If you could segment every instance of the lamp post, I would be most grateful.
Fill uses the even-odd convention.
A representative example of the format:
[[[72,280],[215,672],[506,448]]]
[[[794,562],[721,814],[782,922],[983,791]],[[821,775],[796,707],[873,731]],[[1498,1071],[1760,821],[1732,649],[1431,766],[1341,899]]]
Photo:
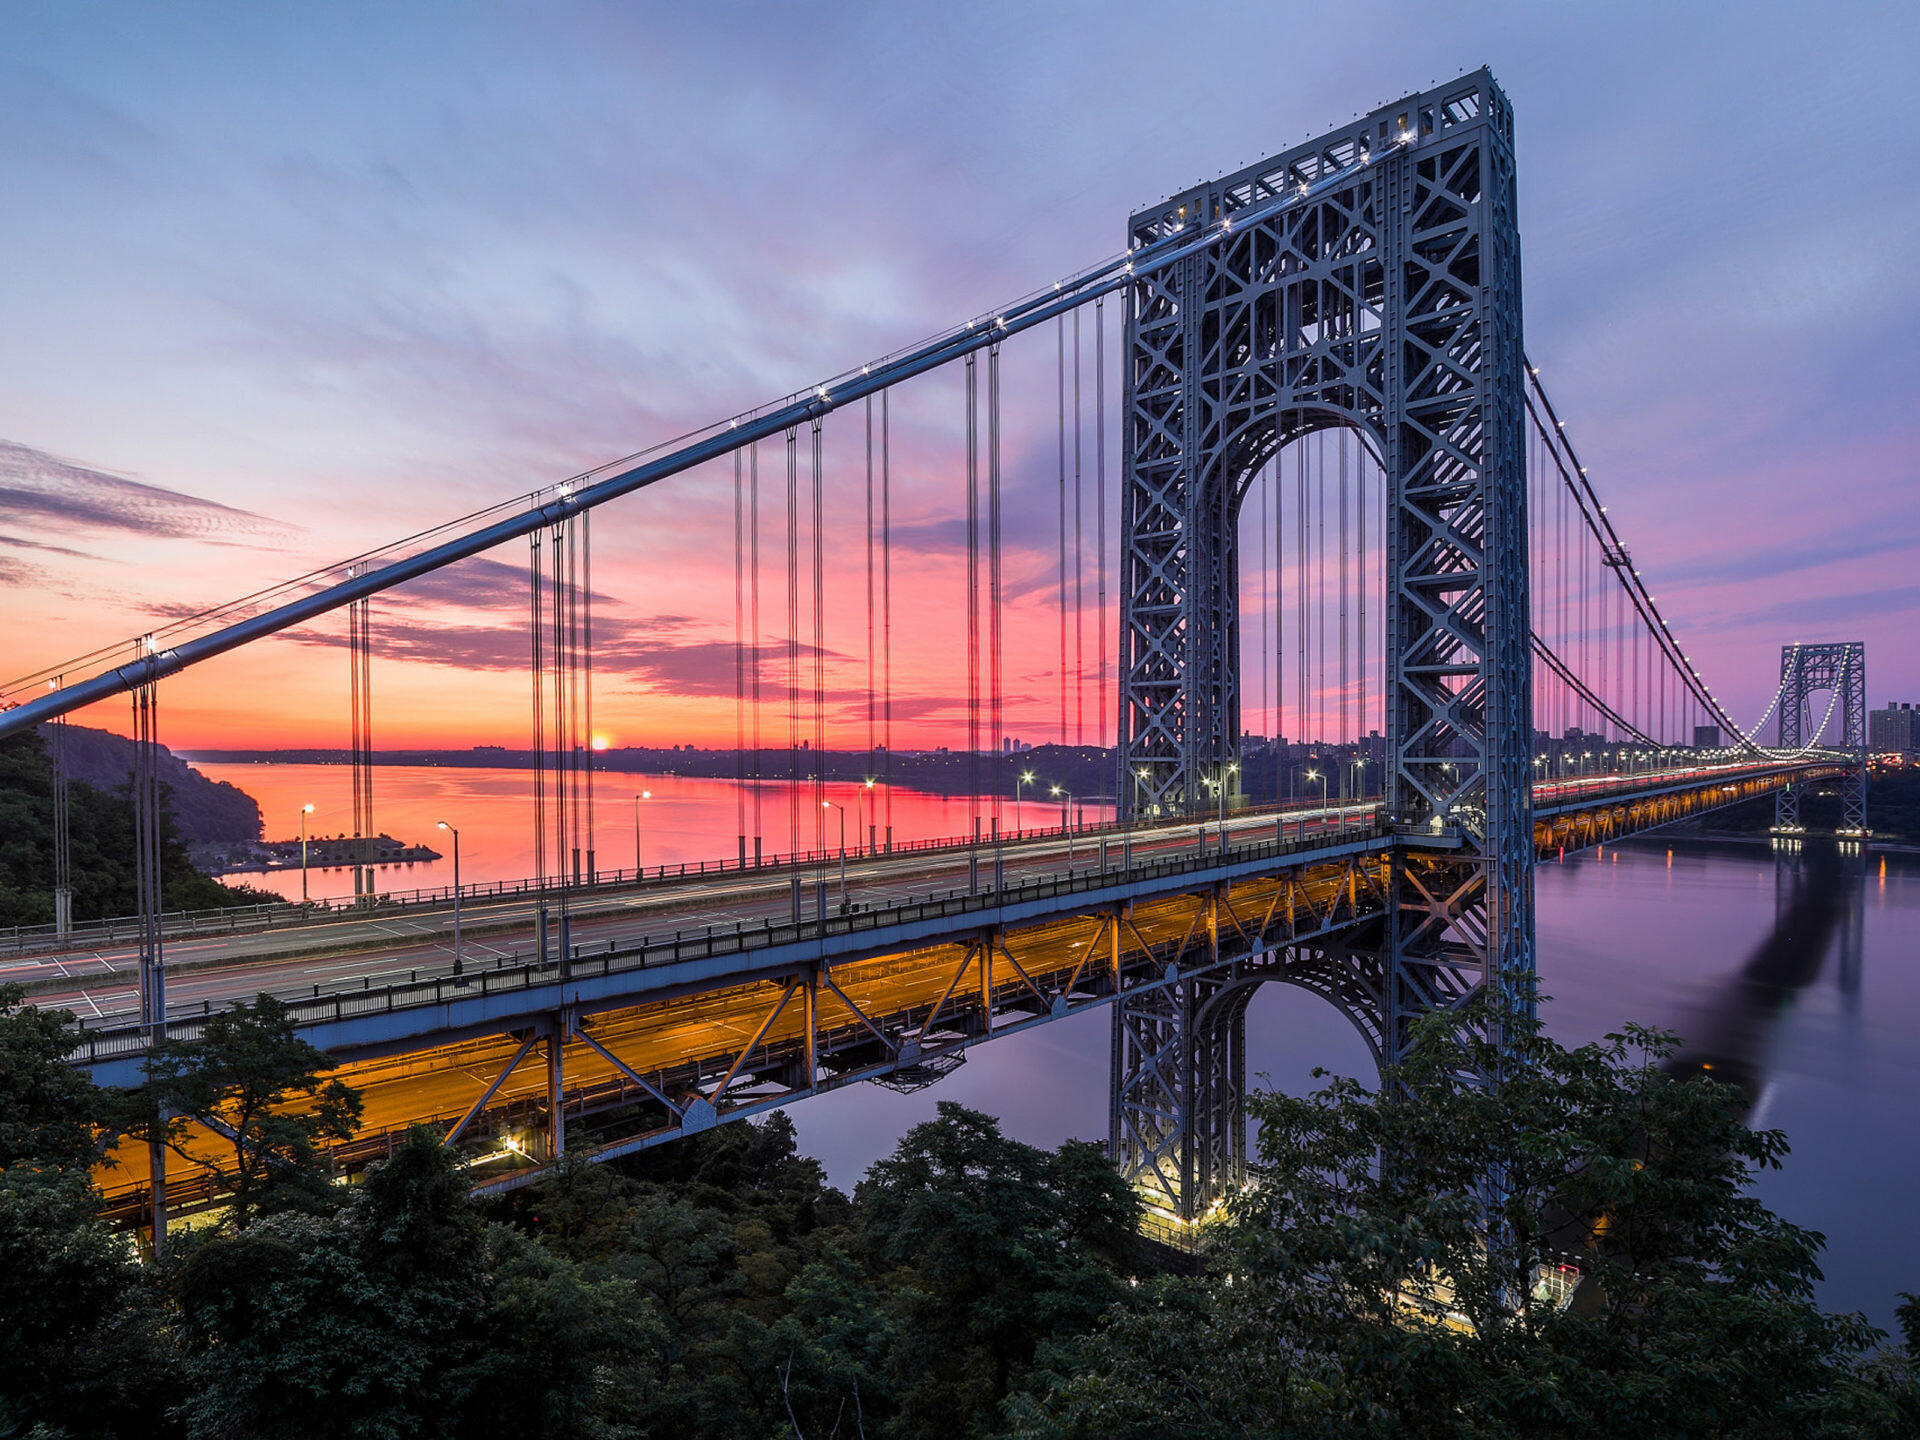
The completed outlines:
[[[822,808],[836,810],[839,815],[839,855],[838,860],[839,904],[841,913],[845,914],[847,906],[846,881],[846,853],[845,836],[846,812],[844,806],[830,801],[822,800]]]
[[[462,899],[460,869],[460,848],[459,829],[443,820],[438,822],[438,828],[448,831],[453,837],[454,881],[453,905],[455,946],[453,975],[457,978],[463,976]]]
[[[876,781],[874,777],[866,777],[864,784],[869,804],[869,829],[867,852],[870,856],[878,854],[877,831],[877,812]]]
[[[634,795],[635,882],[639,883],[642,879],[641,815],[640,808],[641,802],[652,798],[650,789]]]
[[[1062,807],[1062,823],[1069,842],[1069,864],[1070,870],[1075,858],[1075,832],[1071,822],[1072,795],[1061,786],[1055,785],[1050,787],[1050,794],[1061,799]]]
[[[1022,787],[1033,783],[1035,779],[1035,773],[1029,770],[1019,774],[1016,781],[1016,832],[1023,831]]]
[[[314,812],[315,806],[310,803],[303,806],[300,813],[301,843],[302,907],[306,907],[309,903],[308,886],[308,849],[307,816]]]
[[[1229,763],[1216,786],[1218,801],[1218,822],[1224,831],[1225,798],[1230,782],[1230,777],[1237,774],[1237,763]]]
[[[1151,777],[1151,770],[1146,767],[1142,767],[1133,772],[1136,783],[1136,795],[1137,801],[1135,815],[1137,820],[1140,813],[1144,808],[1145,796],[1145,784]]]

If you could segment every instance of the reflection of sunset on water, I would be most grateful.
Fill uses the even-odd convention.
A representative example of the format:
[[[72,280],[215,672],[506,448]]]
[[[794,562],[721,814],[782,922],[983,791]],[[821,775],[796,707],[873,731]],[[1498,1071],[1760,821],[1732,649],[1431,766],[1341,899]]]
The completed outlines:
[[[402,842],[434,845],[439,820],[448,820],[462,829],[462,883],[472,885],[532,876],[532,771],[483,767],[383,766],[374,768],[375,828]],[[617,773],[596,776],[596,864],[603,870],[631,869],[635,862],[636,795],[650,791],[639,816],[641,854],[647,867],[731,858],[738,852],[739,787],[732,781],[657,774]],[[202,763],[195,766],[212,780],[230,782],[255,798],[261,806],[267,840],[298,838],[301,807],[312,804],[308,832],[311,838],[352,833],[351,769],[347,765]],[[965,796],[941,796],[896,787],[890,796],[894,839],[901,842],[970,834],[975,803]],[[870,823],[884,836],[887,804],[882,787],[831,781],[822,792],[829,803],[846,806],[849,853],[861,848]],[[451,851],[443,860],[380,867],[377,887],[386,894],[452,883]],[[788,782],[761,782],[764,854],[786,853],[790,847]],[[352,870],[311,868],[310,893],[315,900],[352,895]],[[298,897],[298,872],[239,872],[223,878]],[[1059,825],[1060,808],[1028,799],[1021,808],[1027,829]],[[1110,806],[1084,805],[1084,824],[1111,818]],[[802,848],[816,845],[816,828],[810,812],[803,818]],[[802,783],[801,809],[812,806],[811,789]],[[838,845],[837,827],[827,844]]]

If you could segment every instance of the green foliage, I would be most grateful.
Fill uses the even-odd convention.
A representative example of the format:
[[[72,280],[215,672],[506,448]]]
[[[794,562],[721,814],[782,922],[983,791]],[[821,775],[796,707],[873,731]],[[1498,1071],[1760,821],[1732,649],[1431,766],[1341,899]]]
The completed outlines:
[[[41,736],[29,731],[0,740],[0,925],[45,925],[54,921],[53,768]],[[127,916],[136,912],[134,810],[127,791],[105,791],[81,780],[69,783],[69,848],[74,920]],[[178,838],[170,792],[162,786],[162,902],[167,910],[217,908],[279,898],[246,888],[224,886],[194,868]]]
[[[1022,1414],[1024,1435],[1597,1436],[1633,1433],[1750,1436],[1900,1435],[1900,1378],[1871,1352],[1879,1335],[1859,1316],[1827,1316],[1811,1300],[1822,1238],[1778,1219],[1747,1192],[1753,1171],[1778,1164],[1787,1146],[1779,1132],[1747,1130],[1738,1093],[1702,1077],[1677,1079],[1661,1071],[1672,1037],[1637,1029],[1569,1052],[1528,1023],[1509,1024],[1506,1056],[1482,1037],[1488,1013],[1427,1019],[1404,1064],[1371,1093],[1344,1079],[1307,1098],[1260,1097],[1262,1182],[1234,1200],[1217,1274],[1201,1283],[1168,1285],[1089,1347],[1084,1368]],[[1585,1275],[1565,1308],[1541,1278],[1573,1262]]]
[[[227,1219],[234,1228],[245,1229],[257,1216],[286,1209],[323,1210],[334,1200],[323,1144],[352,1136],[362,1110],[360,1096],[340,1080],[323,1078],[333,1061],[298,1036],[286,1005],[263,993],[252,1005],[239,1005],[211,1017],[196,1040],[170,1042],[150,1061],[147,1084],[128,1098],[127,1133],[159,1139],[177,1153],[229,1179]],[[226,1139],[228,1155],[218,1162],[186,1144],[190,1133],[209,1129]]]
[[[450,1416],[461,1397],[459,1373],[471,1355],[474,1333],[486,1296],[481,1223],[466,1200],[466,1183],[456,1158],[426,1132],[416,1131],[334,1216],[285,1212],[265,1217],[243,1232],[212,1236],[186,1254],[177,1284],[192,1389],[184,1408],[189,1436],[400,1436],[449,1432],[436,1417]]]
[[[935,1120],[909,1130],[892,1156],[875,1164],[857,1193],[862,1245],[890,1296],[898,1324],[888,1363],[905,1432],[987,1435],[998,1429],[998,1405],[1031,1366],[1040,1343],[1056,1333],[1083,1331],[1119,1299],[1123,1277],[1100,1257],[1128,1254],[1138,1204],[1110,1166],[1094,1157],[1093,1148],[1072,1142],[1053,1154],[1005,1138],[993,1118],[944,1101]]]
[[[85,1073],[65,1063],[76,1042],[69,1010],[46,1011],[24,1004],[21,986],[0,986],[0,1170],[20,1166],[44,1167],[84,1173],[92,1163],[96,1152],[95,1129],[102,1116],[104,1096]]]
[[[175,1392],[176,1365],[166,1343],[157,1288],[136,1263],[127,1237],[111,1233],[98,1218],[100,1198],[89,1173],[96,1156],[95,1127],[112,1107],[83,1071],[68,1066],[71,1013],[24,1007],[17,987],[0,987],[0,1277],[0,1437],[31,1435],[83,1437],[167,1433],[162,1412]]]
[[[101,1226],[89,1173],[96,1125],[126,1118],[66,1064],[62,1023],[0,994],[0,1401],[3,1437],[474,1437],[478,1440],[1060,1437],[1316,1437],[1904,1436],[1920,1433],[1920,1300],[1899,1307],[1905,1346],[1888,1349],[1859,1317],[1825,1316],[1811,1301],[1821,1239],[1775,1218],[1748,1193],[1751,1174],[1785,1154],[1781,1136],[1745,1128],[1737,1094],[1704,1078],[1664,1074],[1670,1038],[1639,1029],[1572,1051],[1519,1024],[1504,1054],[1479,1037],[1485,1014],[1423,1021],[1408,1061],[1375,1092],[1338,1080],[1310,1098],[1258,1097],[1263,1181],[1230,1202],[1209,1275],[1177,1279],[1144,1270],[1136,1199],[1093,1144],[1043,1150],[1008,1139],[990,1117],[947,1103],[873,1167],[852,1200],[829,1188],[784,1116],[724,1127],[604,1166],[570,1160],[534,1186],[481,1206],[462,1160],[420,1128],[350,1187],[326,1185],[319,1147],[350,1127],[357,1104],[266,998],[169,1052],[137,1107],[178,1144],[181,1110],[223,1119],[242,1179],[228,1222],[180,1236],[175,1261],[139,1267],[128,1241]],[[1538,1280],[1561,1262],[1585,1276],[1565,1307]]]

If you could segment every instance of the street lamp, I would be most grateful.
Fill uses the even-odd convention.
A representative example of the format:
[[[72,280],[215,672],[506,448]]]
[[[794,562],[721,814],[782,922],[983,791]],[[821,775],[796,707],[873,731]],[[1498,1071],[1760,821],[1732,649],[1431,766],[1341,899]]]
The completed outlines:
[[[463,951],[459,832],[456,827],[443,820],[438,822],[438,828],[448,831],[453,836],[454,882],[453,888],[455,952],[453,974],[457,978],[463,975]]]
[[[635,861],[635,880],[638,884],[642,878],[641,817],[640,810],[641,801],[652,799],[651,790],[645,790],[634,796],[635,807],[634,819]]]
[[[1145,797],[1144,792],[1145,784],[1151,777],[1151,770],[1147,767],[1141,767],[1135,771],[1137,799],[1136,812],[1136,818],[1144,805]]]
[[[1023,824],[1022,791],[1021,787],[1033,783],[1035,779],[1035,773],[1031,771],[1026,771],[1019,774],[1016,781],[1016,831],[1021,832],[1024,828]]]
[[[307,816],[314,812],[315,806],[310,803],[303,806],[300,813],[301,841],[302,906],[309,904],[308,887],[308,851]]]
[[[1062,825],[1067,834],[1069,842],[1069,862],[1070,868],[1075,858],[1074,841],[1074,830],[1071,824],[1071,813],[1072,795],[1059,785],[1050,786],[1050,795],[1061,798],[1062,806]]]
[[[1231,763],[1226,766],[1224,775],[1220,779],[1216,786],[1218,802],[1218,821],[1224,832],[1225,797],[1231,781],[1227,777],[1237,774],[1238,767],[1236,763]]]
[[[878,855],[877,828],[877,810],[876,781],[874,777],[867,777],[864,782],[864,787],[867,793],[869,808],[869,831],[867,853],[871,855]]]
[[[823,800],[820,805],[824,809],[831,809],[839,812],[839,901],[841,913],[845,914],[847,906],[846,883],[846,857],[845,834],[846,814],[845,807],[835,802]]]
[[[1314,769],[1308,769],[1305,773],[1305,778],[1310,781],[1319,780],[1322,794],[1322,810],[1327,809],[1327,778],[1324,773]]]

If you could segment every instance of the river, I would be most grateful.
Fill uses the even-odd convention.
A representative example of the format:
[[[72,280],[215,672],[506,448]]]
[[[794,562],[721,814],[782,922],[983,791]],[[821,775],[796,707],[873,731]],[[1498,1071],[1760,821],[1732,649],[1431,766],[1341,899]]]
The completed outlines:
[[[1631,1021],[1680,1031],[1690,1056],[1742,1080],[1756,1097],[1754,1123],[1785,1129],[1794,1147],[1783,1170],[1761,1175],[1757,1192],[1782,1215],[1828,1235],[1822,1303],[1891,1326],[1896,1290],[1920,1291],[1920,1235],[1909,1222],[1920,1174],[1920,928],[1920,856],[1876,853],[1847,863],[1818,841],[1784,863],[1765,845],[1650,838],[1541,866],[1537,874],[1539,968],[1547,1028],[1565,1043],[1586,1042]],[[1104,1010],[995,1041],[938,1086],[908,1096],[861,1085],[794,1106],[801,1143],[846,1188],[943,1098],[995,1113],[1015,1137],[1050,1146],[1069,1136],[1105,1138],[1110,1028]],[[437,819],[461,826],[463,880],[514,879],[531,872],[526,771],[385,766],[375,771],[380,830],[447,850]],[[601,790],[601,864],[632,865],[634,793],[652,790],[641,806],[643,856],[649,866],[733,853],[739,801],[731,782],[622,775]],[[1371,1078],[1371,1063],[1359,1039],[1329,1005],[1306,993],[1269,985],[1249,1010],[1249,1075],[1296,1094],[1313,1087],[1313,1067]],[[313,834],[339,833],[352,810],[345,766],[199,765],[260,799],[273,839],[295,833],[301,804],[316,804]],[[971,802],[896,790],[892,799],[894,834],[901,840],[966,832]],[[856,843],[871,799],[877,823],[885,824],[886,798],[836,784],[827,798],[846,807],[850,844]],[[791,814],[784,788],[768,785],[761,804],[768,849],[786,849]],[[385,890],[447,884],[452,864],[448,859],[382,871]],[[351,892],[346,872],[314,872],[314,896]],[[1058,824],[1059,809],[1027,799],[1021,817],[1027,825]],[[298,876],[284,873],[238,877],[297,894]]]

